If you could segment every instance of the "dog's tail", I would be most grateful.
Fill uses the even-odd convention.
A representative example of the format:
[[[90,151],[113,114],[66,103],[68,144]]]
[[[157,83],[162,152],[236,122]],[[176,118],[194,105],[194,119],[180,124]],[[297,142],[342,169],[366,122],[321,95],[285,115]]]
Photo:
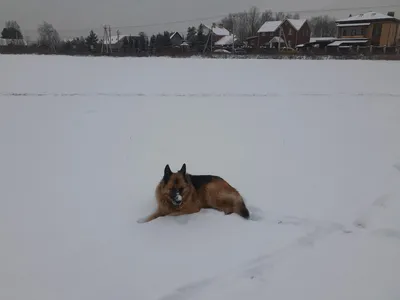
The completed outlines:
[[[237,211],[237,214],[246,219],[249,219],[250,217],[250,213],[245,204],[243,200],[239,203]]]

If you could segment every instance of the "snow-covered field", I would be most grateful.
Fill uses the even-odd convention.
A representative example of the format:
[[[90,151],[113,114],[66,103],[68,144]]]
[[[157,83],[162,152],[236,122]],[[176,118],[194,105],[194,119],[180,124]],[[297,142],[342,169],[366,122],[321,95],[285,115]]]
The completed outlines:
[[[0,300],[126,300],[243,299],[304,300],[399,300],[400,294],[400,87],[398,74],[400,63],[379,61],[212,60],[200,59],[130,59],[0,55],[0,272]],[[140,224],[136,221],[155,210],[154,189],[167,163],[176,171],[185,162],[190,173],[212,173],[224,177],[243,194],[252,214],[252,221],[208,210],[189,216],[160,218],[150,223]]]

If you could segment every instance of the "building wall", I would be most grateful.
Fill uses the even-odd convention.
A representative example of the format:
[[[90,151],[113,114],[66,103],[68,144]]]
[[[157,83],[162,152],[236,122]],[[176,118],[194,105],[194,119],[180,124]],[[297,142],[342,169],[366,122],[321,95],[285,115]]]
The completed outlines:
[[[282,38],[285,38],[288,45],[288,47],[292,47],[293,49],[296,45],[297,39],[297,30],[293,27],[289,21],[285,20],[281,25],[283,30],[284,36],[282,33]]]
[[[311,33],[311,29],[309,26],[308,22],[306,22],[301,29],[297,32],[296,45],[307,43],[310,41]]]
[[[382,26],[382,28],[380,40],[380,46],[394,46],[396,42],[396,30],[398,26],[398,24],[394,23],[384,23]]]
[[[400,24],[398,24],[397,29],[397,35],[396,42],[396,46],[400,46]]]

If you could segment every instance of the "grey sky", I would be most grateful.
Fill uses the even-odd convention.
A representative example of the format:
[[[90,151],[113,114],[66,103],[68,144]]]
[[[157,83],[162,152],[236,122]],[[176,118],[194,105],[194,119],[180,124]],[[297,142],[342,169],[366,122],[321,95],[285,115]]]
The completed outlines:
[[[384,13],[390,10],[396,11],[396,15],[400,16],[400,0],[300,0],[296,1],[290,0],[251,0],[247,1],[241,0],[108,0],[1,0],[0,19],[1,24],[10,19],[16,20],[20,25],[24,34],[29,36],[33,39],[36,38],[36,27],[43,21],[51,23],[59,32],[62,37],[87,35],[89,29],[93,29],[98,33],[102,33],[101,26],[106,23],[112,26],[123,26],[120,30],[121,34],[136,34],[140,31],[144,31],[149,34],[165,30],[185,31],[189,25],[198,25],[201,21],[146,27],[127,27],[134,25],[141,25],[195,19],[245,10],[254,5],[258,6],[260,10],[271,9],[275,11],[298,11],[314,9],[332,9],[347,7],[372,6],[398,4],[397,8],[378,8],[374,10]],[[364,11],[352,10],[348,11],[340,11],[324,12],[336,17],[346,17],[350,13],[359,13]],[[308,17],[316,14],[302,13],[300,17]],[[204,20],[205,23],[210,23],[214,20]]]

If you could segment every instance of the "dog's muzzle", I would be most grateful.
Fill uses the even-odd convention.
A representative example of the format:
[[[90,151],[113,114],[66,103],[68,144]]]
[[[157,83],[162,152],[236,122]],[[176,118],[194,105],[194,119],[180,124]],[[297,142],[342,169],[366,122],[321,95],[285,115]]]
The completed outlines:
[[[172,200],[172,204],[176,206],[180,206],[182,203],[183,198],[182,197],[179,193],[176,193],[172,198],[171,196]]]

